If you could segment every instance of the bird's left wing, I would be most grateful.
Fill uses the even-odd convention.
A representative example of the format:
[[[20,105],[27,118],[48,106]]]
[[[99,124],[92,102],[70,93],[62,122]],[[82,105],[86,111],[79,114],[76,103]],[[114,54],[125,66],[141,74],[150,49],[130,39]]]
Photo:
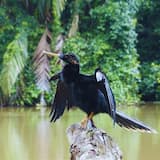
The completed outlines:
[[[50,119],[51,123],[53,120],[54,122],[63,115],[65,108],[69,100],[68,95],[68,91],[63,81],[59,80],[57,83],[57,87],[55,96],[53,101],[52,104],[51,113],[50,111],[51,121]]]
[[[99,90],[102,92],[106,100],[109,104],[109,113],[112,118],[113,118],[113,120],[115,125],[116,117],[116,104],[114,96],[109,84],[108,80],[104,73],[103,72],[102,73],[99,69],[95,71],[95,74],[98,85],[97,85]]]

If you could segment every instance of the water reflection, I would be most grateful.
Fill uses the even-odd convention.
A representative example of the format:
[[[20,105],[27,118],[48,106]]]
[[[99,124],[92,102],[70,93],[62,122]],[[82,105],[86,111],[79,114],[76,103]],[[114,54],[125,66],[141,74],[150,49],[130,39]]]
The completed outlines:
[[[62,119],[57,121],[55,124],[49,122],[48,114],[50,110],[48,110],[43,114],[38,110],[32,109],[16,108],[2,108],[0,111],[0,126],[1,130],[0,137],[0,148],[1,154],[0,159],[5,160],[57,160],[65,160],[69,159],[69,148],[67,140],[65,133],[67,127],[72,124],[81,120],[84,114],[78,110],[73,111],[66,113]],[[113,123],[107,115],[101,114],[94,118],[97,127],[101,128],[108,132],[115,140],[119,145],[123,152],[124,160],[142,160],[159,159],[160,155],[159,149],[160,147],[160,134],[147,134],[135,132],[127,131],[117,126],[113,128]],[[120,109],[127,114],[131,116],[139,119],[156,129],[160,132],[160,106],[156,105],[148,106],[144,105],[140,107],[123,107]]]

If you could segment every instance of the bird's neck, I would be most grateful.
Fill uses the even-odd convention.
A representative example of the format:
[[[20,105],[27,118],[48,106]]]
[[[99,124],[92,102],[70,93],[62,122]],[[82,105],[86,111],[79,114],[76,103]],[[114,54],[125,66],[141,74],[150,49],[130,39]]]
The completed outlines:
[[[70,64],[66,65],[65,65],[62,72],[63,72],[63,77],[65,81],[70,82],[76,81],[76,80],[79,75],[79,65],[75,64],[77,65],[73,65]]]

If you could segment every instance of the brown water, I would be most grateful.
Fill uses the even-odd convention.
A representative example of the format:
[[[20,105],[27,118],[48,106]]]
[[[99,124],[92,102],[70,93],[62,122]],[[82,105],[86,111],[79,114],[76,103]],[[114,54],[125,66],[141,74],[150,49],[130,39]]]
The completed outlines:
[[[81,111],[77,110],[66,112],[61,120],[58,121],[54,124],[49,122],[48,113],[49,115],[49,110],[42,111],[31,108],[27,109],[21,108],[0,108],[0,160],[69,160],[69,147],[67,139],[65,133],[67,127],[76,122],[78,122],[82,119],[84,115]],[[111,135],[118,144],[121,149],[123,153],[124,160],[160,160],[160,134],[148,134],[129,131],[126,130],[117,126],[113,127],[111,119],[107,115],[102,114],[95,117],[94,119],[96,126],[103,129],[110,135]],[[131,116],[139,119],[148,124],[160,132],[160,105],[152,105],[137,107],[128,107],[118,108],[127,114]]]

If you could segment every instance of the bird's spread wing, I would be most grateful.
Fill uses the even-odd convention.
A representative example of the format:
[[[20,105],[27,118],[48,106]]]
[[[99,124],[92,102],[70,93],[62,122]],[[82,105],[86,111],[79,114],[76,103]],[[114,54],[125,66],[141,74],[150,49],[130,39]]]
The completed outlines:
[[[108,81],[107,78],[104,73],[103,73],[99,70],[98,69],[95,73],[97,82],[98,84],[98,89],[102,92],[105,97],[106,100],[109,104],[109,112],[111,113],[109,113],[113,119],[115,125],[116,117],[116,105],[115,101],[114,96],[111,89]]]
[[[65,108],[68,103],[69,106],[69,102],[68,91],[64,83],[64,81],[63,83],[60,79],[57,84],[56,94],[55,95],[54,99],[52,103],[52,108],[50,114],[51,118],[51,122],[54,121],[54,122],[59,118],[61,117],[64,112]]]

